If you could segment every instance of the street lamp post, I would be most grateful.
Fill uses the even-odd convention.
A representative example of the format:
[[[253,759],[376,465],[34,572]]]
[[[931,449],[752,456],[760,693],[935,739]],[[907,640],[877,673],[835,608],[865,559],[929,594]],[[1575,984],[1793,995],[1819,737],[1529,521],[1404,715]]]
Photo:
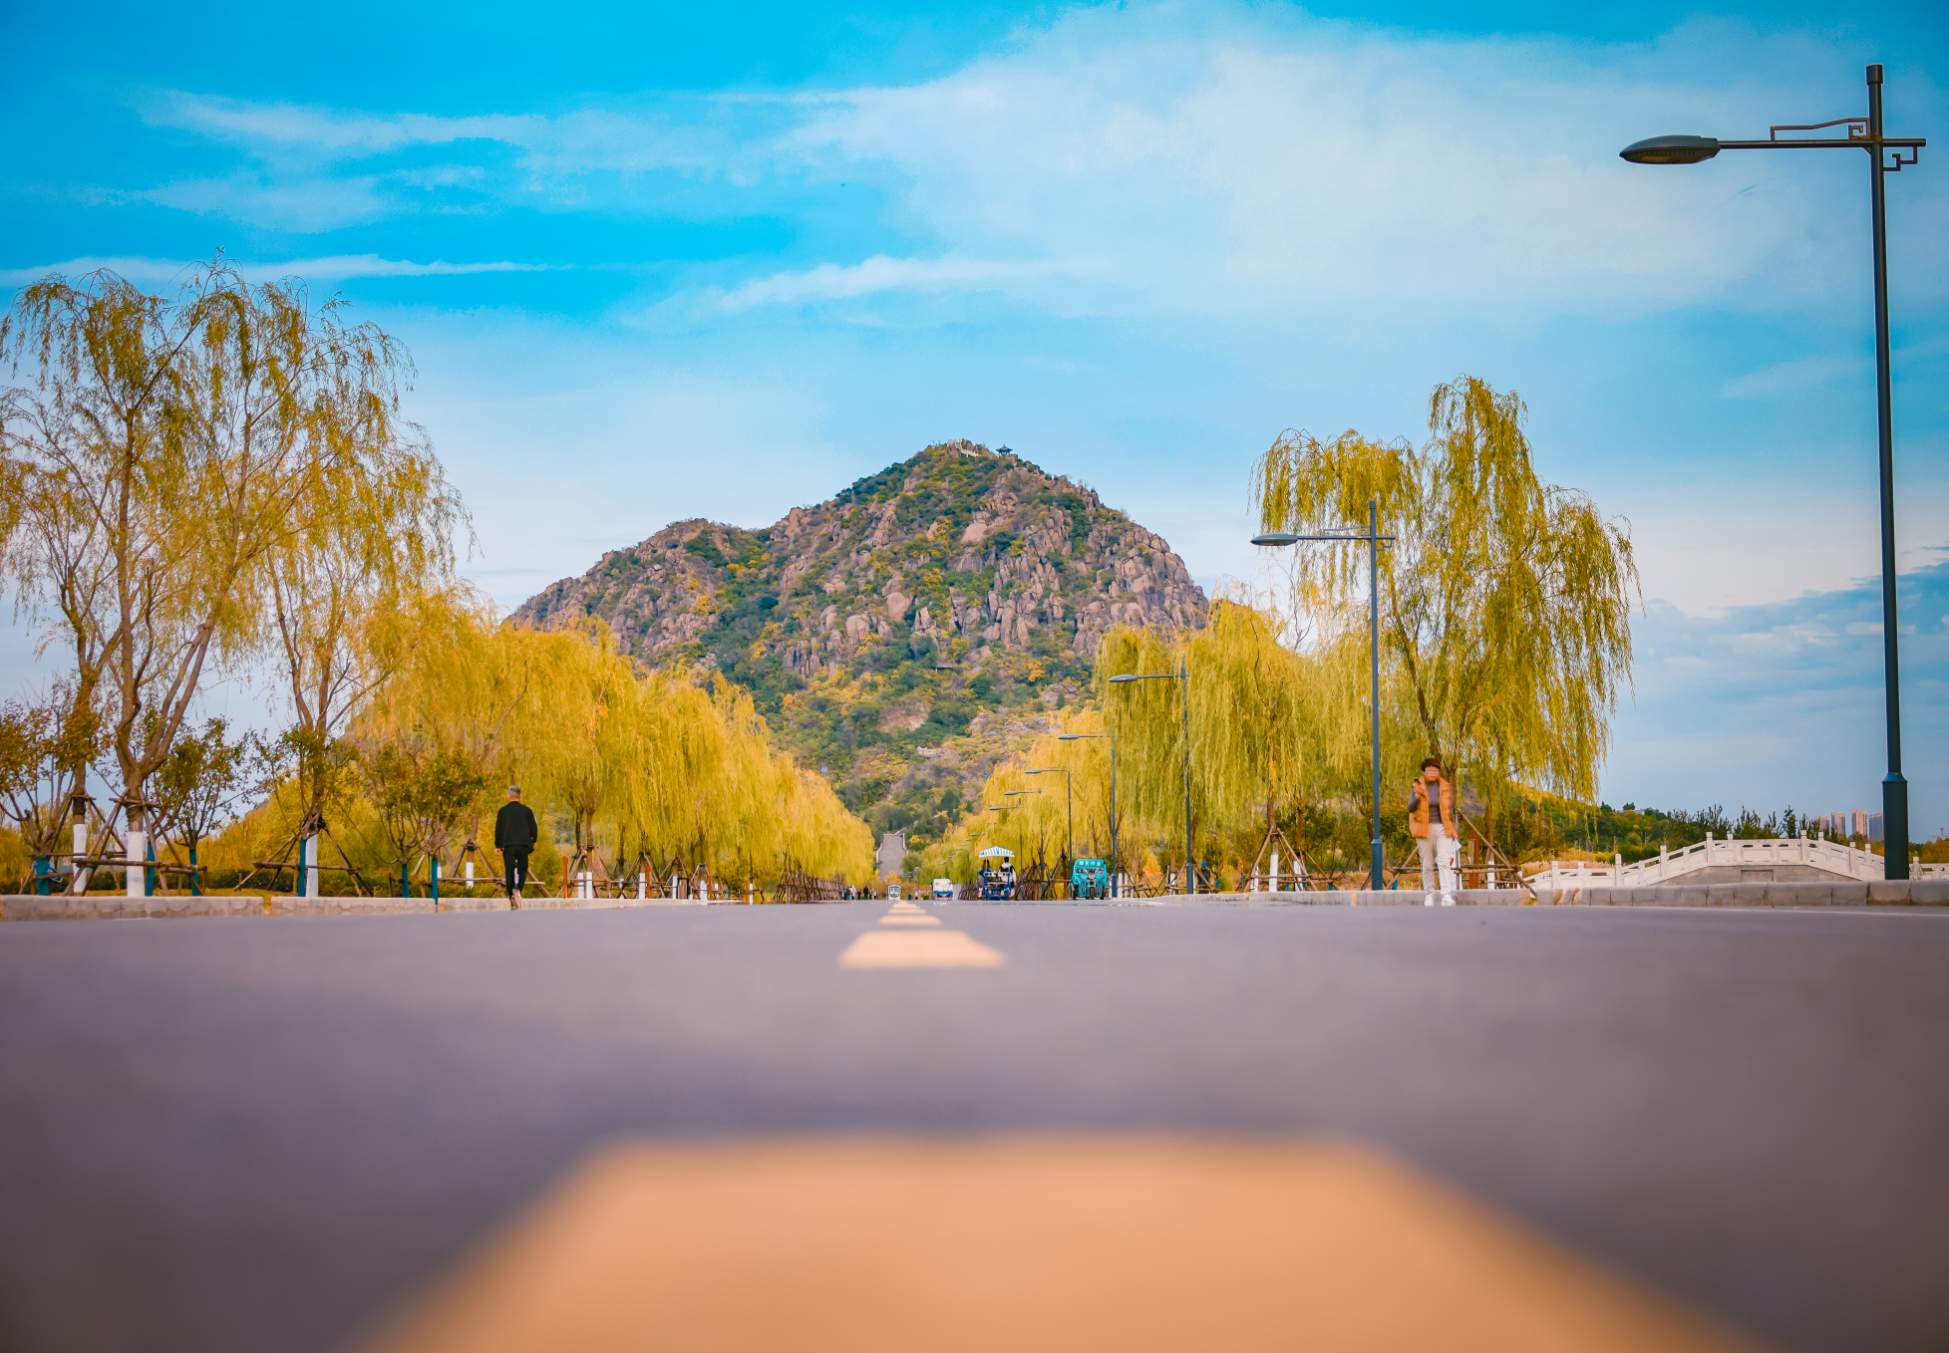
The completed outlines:
[[[1112,895],[1116,895],[1118,888],[1119,868],[1117,808],[1116,804],[1117,782],[1117,743],[1113,721],[1110,733],[1070,733],[1058,735],[1058,740],[1065,741],[1098,739],[1107,737],[1110,744],[1110,784],[1109,817],[1110,849],[1109,866]]]
[[[1126,674],[1111,676],[1110,681],[1118,684],[1152,680],[1173,680],[1180,683],[1182,730],[1182,746],[1187,894],[1195,895],[1197,891],[1192,819],[1188,711],[1188,670],[1185,657],[1181,654],[1179,669],[1176,673]]]
[[[1917,163],[1926,139],[1885,136],[1882,115],[1883,65],[1866,66],[1868,116],[1847,117],[1814,124],[1776,124],[1765,140],[1726,140],[1694,135],[1656,137],[1631,144],[1619,154],[1633,164],[1697,164],[1725,150],[1864,149],[1869,156],[1879,445],[1880,513],[1886,727],[1888,770],[1883,782],[1885,876],[1890,879],[1909,878],[1909,837],[1908,792],[1901,765],[1890,355],[1886,267],[1885,176]],[[1844,126],[1844,137],[1781,136],[1785,133],[1816,132]]]
[[[1378,548],[1395,537],[1378,534],[1378,499],[1370,499],[1368,527],[1364,534],[1354,527],[1323,533],[1268,532],[1253,537],[1252,544],[1263,546],[1288,546],[1303,542],[1336,542],[1363,541],[1368,544],[1370,559],[1370,719],[1371,741],[1370,886],[1375,892],[1384,889],[1385,861],[1381,830],[1381,760],[1378,640]]]
[[[1017,797],[1038,796],[1043,792],[1038,789],[1004,790],[1005,797]],[[1026,857],[1026,831],[1020,827],[1018,818],[1018,846]],[[1043,857],[1043,836],[1038,819],[1038,868]]]
[[[1024,774],[1035,775],[1050,773],[1062,774],[1065,784],[1066,828],[1066,856],[1073,864],[1073,803],[1071,773],[1067,768],[1040,768],[1026,770]]]

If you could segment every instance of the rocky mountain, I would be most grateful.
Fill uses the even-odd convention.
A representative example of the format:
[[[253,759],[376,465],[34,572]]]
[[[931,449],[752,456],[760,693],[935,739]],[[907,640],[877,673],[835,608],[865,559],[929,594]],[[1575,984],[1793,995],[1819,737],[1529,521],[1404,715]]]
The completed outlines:
[[[612,626],[624,651],[652,664],[688,663],[713,668],[750,689],[784,745],[831,776],[843,797],[879,829],[908,828],[924,838],[935,814],[955,811],[993,764],[1083,691],[1097,641],[1115,624],[1196,627],[1205,621],[1206,599],[1166,541],[1102,503],[1094,490],[1045,472],[1012,453],[963,441],[936,445],[758,531],[693,519],[673,524],[634,547],[609,553],[584,575],[555,582],[516,611],[516,622],[545,626],[596,615]]]

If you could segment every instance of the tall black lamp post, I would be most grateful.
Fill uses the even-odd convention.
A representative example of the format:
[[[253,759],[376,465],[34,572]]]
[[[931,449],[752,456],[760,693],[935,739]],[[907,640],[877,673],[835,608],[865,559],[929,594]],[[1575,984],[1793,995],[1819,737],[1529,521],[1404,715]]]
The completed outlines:
[[[1118,684],[1154,680],[1173,680],[1180,683],[1182,734],[1187,894],[1196,895],[1197,887],[1193,835],[1189,746],[1188,705],[1188,671],[1185,658],[1181,654],[1179,669],[1176,673],[1126,674],[1111,676],[1110,681]]]
[[[1118,839],[1118,826],[1116,800],[1117,786],[1117,746],[1113,721],[1110,733],[1067,733],[1058,735],[1058,740],[1065,741],[1101,739],[1107,737],[1110,743],[1109,823],[1110,843],[1109,870],[1111,878],[1112,896],[1117,893],[1119,872]]]
[[[1038,796],[1043,792],[1039,789],[1004,790],[1004,797],[1015,797]],[[1024,853],[1026,853],[1026,842],[1025,831],[1018,829],[1018,841]],[[1038,832],[1038,859],[1041,859],[1042,845],[1042,833],[1039,825]],[[1017,805],[1008,805],[1012,807]]]
[[[1066,822],[1066,856],[1073,865],[1073,803],[1071,773],[1067,768],[1037,768],[1024,770],[1026,775],[1038,775],[1048,773],[1060,774],[1064,777],[1065,787]]]
[[[1019,806],[1011,804],[996,805],[990,804],[985,806],[987,812],[994,813],[1005,813]],[[1025,839],[1018,820],[1017,843],[1017,853],[1025,852]]]
[[[1253,537],[1252,543],[1261,546],[1288,546],[1303,542],[1335,542],[1364,541],[1369,545],[1370,565],[1370,680],[1372,783],[1370,815],[1370,887],[1377,892],[1384,888],[1385,861],[1381,830],[1381,759],[1378,642],[1378,550],[1381,543],[1393,541],[1394,537],[1378,534],[1378,499],[1370,499],[1368,528],[1364,534],[1355,527],[1320,533],[1267,532]]]
[[[1765,140],[1726,140],[1694,135],[1662,136],[1636,142],[1620,152],[1622,158],[1634,164],[1687,165],[1704,162],[1724,150],[1841,149],[1865,151],[1869,158],[1876,346],[1886,726],[1888,771],[1883,781],[1884,865],[1887,879],[1909,878],[1909,823],[1907,786],[1901,767],[1890,359],[1886,264],[1885,177],[1917,162],[1925,138],[1890,137],[1884,134],[1882,111],[1883,66],[1877,62],[1866,67],[1868,110],[1866,117],[1847,117],[1814,124],[1775,124]],[[1843,136],[1782,135],[1825,131],[1844,127]]]

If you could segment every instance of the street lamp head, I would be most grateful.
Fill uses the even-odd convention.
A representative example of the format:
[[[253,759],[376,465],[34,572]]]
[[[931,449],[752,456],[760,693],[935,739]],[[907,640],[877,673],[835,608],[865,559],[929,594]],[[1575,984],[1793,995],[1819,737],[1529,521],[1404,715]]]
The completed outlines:
[[[1682,165],[1699,163],[1717,156],[1721,148],[1720,142],[1714,138],[1693,135],[1670,135],[1639,140],[1620,152],[1621,158],[1633,164]]]
[[[1296,544],[1300,538],[1296,533],[1280,531],[1262,533],[1251,538],[1251,543],[1256,546],[1282,547]]]
[[[1140,678],[1134,674],[1120,674],[1111,676],[1109,679],[1111,683],[1127,683],[1135,681]]]
[[[1065,741],[1097,739],[1102,739],[1105,735],[1101,733],[1065,733],[1058,735],[1058,740]]]

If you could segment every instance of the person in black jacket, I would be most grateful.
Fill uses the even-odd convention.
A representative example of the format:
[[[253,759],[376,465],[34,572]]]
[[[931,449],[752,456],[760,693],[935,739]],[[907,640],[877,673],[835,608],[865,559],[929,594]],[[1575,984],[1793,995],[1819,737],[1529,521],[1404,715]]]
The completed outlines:
[[[511,905],[518,908],[522,900],[522,890],[527,879],[529,856],[538,839],[538,826],[534,813],[521,800],[521,789],[517,786],[509,786],[508,802],[501,807],[496,818],[494,844],[503,856],[505,877]]]

